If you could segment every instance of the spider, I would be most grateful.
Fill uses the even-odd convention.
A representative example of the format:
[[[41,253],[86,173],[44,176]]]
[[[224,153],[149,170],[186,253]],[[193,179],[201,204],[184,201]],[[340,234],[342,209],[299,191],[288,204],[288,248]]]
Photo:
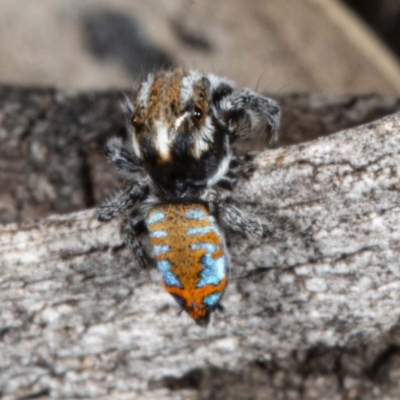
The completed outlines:
[[[123,106],[128,134],[126,143],[119,138],[111,138],[106,145],[107,159],[116,166],[120,174],[128,183],[127,189],[97,210],[97,218],[103,222],[122,215],[123,225],[122,230],[126,244],[132,251],[139,265],[145,267],[155,261],[161,273],[164,287],[187,313],[200,325],[207,325],[212,311],[221,307],[220,302],[228,282],[229,258],[224,239],[223,228],[259,238],[265,235],[265,228],[259,220],[242,212],[230,194],[237,182],[237,178],[248,168],[248,157],[239,154],[231,145],[237,140],[256,130],[264,132],[266,139],[276,140],[280,118],[280,108],[277,102],[248,89],[236,89],[232,81],[214,74],[203,75],[197,71],[178,69],[174,71],[162,71],[148,77],[135,91],[133,101],[127,98]],[[148,252],[142,240],[144,234],[149,237],[152,251]]]

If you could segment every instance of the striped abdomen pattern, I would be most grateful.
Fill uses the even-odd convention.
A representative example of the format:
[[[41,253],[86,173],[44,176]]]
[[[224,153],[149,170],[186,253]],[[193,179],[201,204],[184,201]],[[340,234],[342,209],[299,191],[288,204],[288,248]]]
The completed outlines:
[[[146,218],[146,223],[158,268],[162,274],[163,284],[166,290],[171,294],[193,319],[200,323],[208,321],[210,313],[218,304],[227,285],[228,269],[228,258],[225,247],[222,233],[205,205],[198,203],[171,203],[157,206],[151,209]]]

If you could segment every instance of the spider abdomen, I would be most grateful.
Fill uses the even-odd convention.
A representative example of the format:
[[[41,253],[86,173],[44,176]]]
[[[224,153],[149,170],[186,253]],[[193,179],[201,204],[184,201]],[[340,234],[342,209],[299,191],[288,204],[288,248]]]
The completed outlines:
[[[178,302],[189,315],[199,324],[205,324],[209,321],[210,312],[218,306],[227,284],[228,276],[228,256],[226,251],[222,232],[204,204],[200,203],[169,203],[156,206],[150,210],[146,217],[146,224],[150,234],[150,239],[158,268],[162,274],[163,284],[165,288]]]

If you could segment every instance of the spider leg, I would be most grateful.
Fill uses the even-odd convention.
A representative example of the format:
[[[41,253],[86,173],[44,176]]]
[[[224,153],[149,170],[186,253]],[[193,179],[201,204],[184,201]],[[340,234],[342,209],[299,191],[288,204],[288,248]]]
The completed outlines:
[[[258,238],[269,238],[269,240],[282,239],[291,235],[293,231],[298,230],[296,224],[286,218],[278,216],[271,212],[270,217],[266,217],[259,218],[253,215],[247,213],[240,209],[235,200],[230,196],[221,196],[215,191],[211,191],[208,195],[208,204],[211,214],[216,216],[219,222],[231,230],[240,234]]]
[[[251,131],[263,130],[266,134],[266,139],[270,139],[270,142],[276,141],[278,136],[278,131],[280,119],[280,106],[275,100],[261,95],[249,89],[240,89],[233,92],[227,99],[228,108],[227,106],[231,143],[239,138],[244,137]]]
[[[123,142],[121,138],[114,137],[110,139],[107,143],[105,149],[107,160],[112,163],[116,166],[119,173],[127,177],[131,176],[134,174],[142,173],[143,169],[140,161],[135,155]]]
[[[215,216],[220,223],[235,232],[245,235],[249,235],[258,238],[264,237],[264,227],[261,220],[253,216],[247,214],[238,207],[230,195],[222,195],[215,190],[212,190],[207,193],[207,197],[206,199],[210,213]]]
[[[221,222],[230,229],[235,232],[242,234],[248,235],[256,238],[260,238],[264,236],[264,229],[263,222],[259,218],[249,215],[248,215],[239,208],[230,202],[226,199],[222,200],[218,200],[216,207],[217,207],[218,216]]]
[[[135,182],[125,191],[115,198],[107,202],[97,209],[96,212],[97,218],[101,221],[107,221],[112,219],[122,214],[131,209],[133,209],[137,202],[147,197],[149,192],[149,188],[147,184],[142,182]]]
[[[144,244],[140,237],[144,233],[148,233],[144,223],[144,219],[133,219],[127,222],[123,228],[123,233],[125,242],[128,247],[132,252],[138,263],[139,267],[145,269],[149,267],[154,265],[154,260],[148,253]]]

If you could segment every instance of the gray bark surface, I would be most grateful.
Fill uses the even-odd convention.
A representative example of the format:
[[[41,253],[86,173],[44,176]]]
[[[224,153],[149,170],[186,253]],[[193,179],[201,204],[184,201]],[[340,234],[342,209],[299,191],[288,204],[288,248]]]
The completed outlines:
[[[399,113],[377,121],[303,144],[266,151],[258,155],[256,171],[249,181],[240,182],[235,194],[247,210],[270,222],[273,235],[258,242],[230,234],[228,240],[233,265],[229,287],[223,301],[225,312],[215,312],[213,323],[206,329],[198,327],[185,314],[179,315],[172,298],[160,288],[160,277],[156,271],[139,269],[120,238],[118,221],[103,224],[95,220],[93,210],[51,217],[35,222],[6,225],[0,229],[0,389],[4,398],[143,398],[372,399],[397,399],[400,388],[400,264],[399,260],[400,242],[400,117]]]

